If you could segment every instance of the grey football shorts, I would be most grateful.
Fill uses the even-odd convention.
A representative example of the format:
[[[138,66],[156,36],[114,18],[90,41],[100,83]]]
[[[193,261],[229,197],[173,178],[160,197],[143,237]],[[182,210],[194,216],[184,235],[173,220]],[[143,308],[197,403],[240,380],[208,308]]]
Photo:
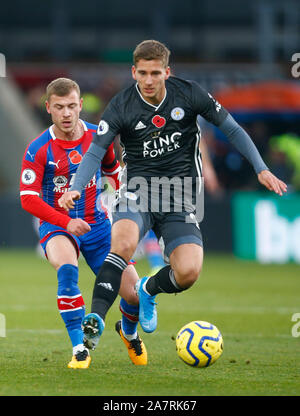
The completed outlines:
[[[140,241],[148,231],[152,228],[158,238],[161,248],[163,249],[165,261],[168,262],[168,259],[172,251],[177,247],[183,244],[193,243],[198,245],[203,246],[202,234],[198,223],[195,216],[191,213],[183,212],[167,212],[163,213],[159,212],[144,212],[136,210],[133,211],[123,205],[122,199],[116,203],[112,216],[113,220],[113,224],[122,219],[129,219],[133,221],[138,225],[140,234]]]

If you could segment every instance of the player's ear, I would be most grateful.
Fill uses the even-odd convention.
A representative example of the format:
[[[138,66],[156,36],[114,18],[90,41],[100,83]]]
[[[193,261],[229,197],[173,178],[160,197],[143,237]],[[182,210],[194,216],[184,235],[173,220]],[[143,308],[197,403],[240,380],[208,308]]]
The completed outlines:
[[[83,98],[80,98],[80,107],[79,105],[80,112],[82,110],[83,102]]]
[[[47,112],[50,114],[50,105],[48,101],[46,101],[45,104]]]
[[[136,68],[133,64],[132,66],[132,76],[135,81],[136,79]]]
[[[171,70],[169,66],[166,68],[165,79],[166,80],[170,77],[171,73]]]

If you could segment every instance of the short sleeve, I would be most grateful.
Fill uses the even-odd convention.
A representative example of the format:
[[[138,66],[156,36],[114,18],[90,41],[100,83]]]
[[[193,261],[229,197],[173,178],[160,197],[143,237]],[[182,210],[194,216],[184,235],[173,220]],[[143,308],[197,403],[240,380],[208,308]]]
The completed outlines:
[[[26,149],[26,151],[23,158],[21,171],[20,182],[20,195],[39,195],[41,188],[43,179],[44,171],[44,163],[41,156],[40,152],[36,154],[34,160],[30,160],[30,151],[31,149],[30,146]]]
[[[205,120],[217,126],[218,126],[224,121],[228,114],[228,111],[208,92],[201,87],[197,82],[191,81],[192,89],[192,101],[193,107],[197,114],[201,115]]]
[[[117,97],[114,97],[107,106],[103,113],[100,121],[98,126],[97,133],[94,137],[94,143],[103,148],[107,149],[121,130],[121,123],[122,125],[121,117],[121,113],[118,109]]]

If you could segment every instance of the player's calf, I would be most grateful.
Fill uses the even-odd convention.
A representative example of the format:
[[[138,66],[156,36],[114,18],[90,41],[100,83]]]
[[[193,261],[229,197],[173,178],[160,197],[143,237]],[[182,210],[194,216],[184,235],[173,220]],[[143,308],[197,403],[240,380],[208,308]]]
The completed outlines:
[[[110,252],[105,259],[99,271],[95,281],[93,293],[92,305],[91,309],[93,313],[97,314],[104,321],[107,313],[109,309],[112,305],[118,295],[120,289],[121,281],[122,274],[128,265],[126,261],[121,257],[114,253]]]
[[[78,269],[76,266],[69,264],[65,264],[58,269],[57,275],[58,279],[57,302],[58,308],[67,330],[73,347],[73,350],[79,346],[83,346],[83,333],[81,327],[81,323],[85,313],[85,307],[83,299],[78,286]]]
[[[128,339],[133,338],[135,338],[137,334],[137,328],[139,320],[139,306],[137,305],[131,305],[126,302],[123,298],[121,298],[119,308],[122,314],[122,328]]]
[[[170,265],[169,265],[162,268],[154,275],[148,278],[145,282],[145,290],[150,296],[154,296],[160,293],[178,293],[186,289],[180,286],[176,279],[173,271]]]

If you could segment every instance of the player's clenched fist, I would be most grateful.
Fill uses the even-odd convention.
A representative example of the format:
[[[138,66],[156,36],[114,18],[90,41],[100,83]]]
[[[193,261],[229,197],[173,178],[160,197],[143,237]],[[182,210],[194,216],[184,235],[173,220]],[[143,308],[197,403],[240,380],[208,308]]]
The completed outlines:
[[[74,208],[75,204],[75,202],[73,201],[80,199],[81,194],[77,191],[69,191],[65,193],[64,193],[58,201],[58,205],[62,208],[63,208],[67,211]]]
[[[83,220],[79,218],[75,218],[70,220],[67,226],[67,231],[68,231],[76,236],[80,236],[90,231],[92,229],[91,228],[88,223]]]

